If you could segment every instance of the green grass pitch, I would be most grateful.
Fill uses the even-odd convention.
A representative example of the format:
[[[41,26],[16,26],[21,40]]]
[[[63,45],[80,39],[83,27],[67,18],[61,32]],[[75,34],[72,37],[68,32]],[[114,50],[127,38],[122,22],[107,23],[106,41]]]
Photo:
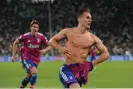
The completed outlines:
[[[113,62],[105,62],[101,64],[98,65],[89,75],[89,80],[87,84],[87,85],[82,86],[85,88],[93,87],[100,88],[133,88],[133,61],[117,61]],[[58,74],[60,66],[64,63],[61,61],[46,61],[40,63],[38,68],[39,74],[38,80],[37,81],[36,88],[55,88],[62,88],[62,84],[60,82],[58,78]],[[25,70],[21,68],[21,63],[18,62],[14,63],[5,62],[1,62],[0,65],[0,88],[16,88],[20,86],[20,83],[23,78],[24,78],[25,74]],[[28,84],[27,89],[29,86]]]

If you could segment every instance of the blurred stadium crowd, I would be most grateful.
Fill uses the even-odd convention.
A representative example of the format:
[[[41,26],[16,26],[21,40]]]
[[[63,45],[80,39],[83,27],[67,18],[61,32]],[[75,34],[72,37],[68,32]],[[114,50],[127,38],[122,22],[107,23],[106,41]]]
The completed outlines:
[[[40,23],[40,32],[44,33],[49,39],[51,34],[48,27],[51,26],[51,30],[53,31],[53,35],[60,31],[63,28],[76,26],[77,24],[77,20],[76,16],[79,6],[80,6],[84,3],[90,7],[93,21],[92,23],[91,30],[92,32],[102,39],[103,43],[108,47],[109,51],[112,55],[123,55],[128,52],[128,53],[133,55],[133,26],[133,10],[132,5],[133,7],[133,1],[131,0],[54,0],[50,3],[46,0],[47,1],[39,0],[44,2],[37,2],[37,0],[2,0],[0,3],[0,54],[3,55],[10,55],[11,53],[12,43],[16,37],[20,36],[19,35],[29,31],[29,24],[32,19],[37,19]],[[51,22],[49,26],[49,24],[49,16],[51,20]],[[51,14],[48,14],[50,10]],[[56,52],[55,50],[55,54],[59,54]]]

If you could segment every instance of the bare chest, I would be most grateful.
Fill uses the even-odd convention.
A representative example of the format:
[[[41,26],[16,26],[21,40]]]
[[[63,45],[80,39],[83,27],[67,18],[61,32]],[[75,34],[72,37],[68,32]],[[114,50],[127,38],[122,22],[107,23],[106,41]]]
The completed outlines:
[[[82,35],[78,34],[70,34],[68,37],[68,41],[72,46],[80,48],[85,48],[83,49],[91,47],[94,43],[94,41],[90,35],[86,34]]]

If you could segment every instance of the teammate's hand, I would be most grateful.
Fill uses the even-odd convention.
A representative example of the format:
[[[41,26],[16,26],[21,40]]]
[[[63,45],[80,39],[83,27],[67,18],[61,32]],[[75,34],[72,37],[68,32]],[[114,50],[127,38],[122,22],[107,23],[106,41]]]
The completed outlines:
[[[47,52],[44,50],[39,50],[41,55],[45,54]]]
[[[13,61],[11,62],[15,62],[16,56],[12,56],[11,60]]]
[[[70,58],[71,57],[71,53],[69,49],[64,47],[63,46],[60,50],[62,53],[66,58]]]

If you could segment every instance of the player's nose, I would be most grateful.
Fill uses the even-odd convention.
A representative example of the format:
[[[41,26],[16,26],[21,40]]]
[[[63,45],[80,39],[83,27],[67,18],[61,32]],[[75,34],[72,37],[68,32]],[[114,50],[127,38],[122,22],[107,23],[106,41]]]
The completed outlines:
[[[89,19],[89,23],[93,22],[92,21],[92,19]]]

